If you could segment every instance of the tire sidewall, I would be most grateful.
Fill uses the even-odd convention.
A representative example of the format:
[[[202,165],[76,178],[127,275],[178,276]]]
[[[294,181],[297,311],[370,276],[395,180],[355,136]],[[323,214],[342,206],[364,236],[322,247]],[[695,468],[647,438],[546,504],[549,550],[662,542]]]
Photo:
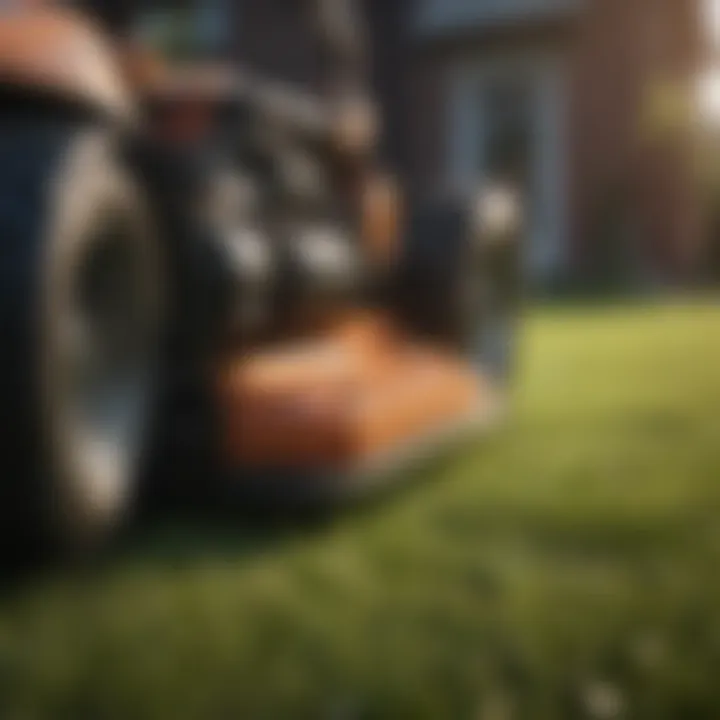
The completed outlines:
[[[88,491],[93,479],[83,475],[72,446],[73,440],[64,405],[58,372],[63,315],[72,296],[74,272],[93,237],[93,231],[112,213],[123,213],[132,226],[132,232],[140,234],[147,268],[157,279],[157,304],[160,309],[162,293],[161,264],[150,218],[130,177],[119,161],[118,143],[111,133],[102,129],[78,130],[72,139],[48,188],[49,194],[36,288],[40,295],[37,310],[37,360],[38,396],[35,400],[39,413],[38,422],[43,475],[47,478],[43,511],[50,540],[74,546],[97,542],[123,521],[135,498],[142,456],[130,459],[127,471],[122,479],[123,488],[116,501],[101,508]],[[146,413],[151,413],[154,398],[147,398]]]

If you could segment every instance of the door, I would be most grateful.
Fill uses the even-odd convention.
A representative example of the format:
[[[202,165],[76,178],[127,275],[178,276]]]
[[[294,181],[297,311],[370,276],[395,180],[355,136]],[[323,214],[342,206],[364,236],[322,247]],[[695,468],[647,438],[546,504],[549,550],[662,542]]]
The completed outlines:
[[[523,198],[527,229],[524,256],[529,280],[542,284],[560,272],[565,259],[565,138],[564,127],[565,105],[563,79],[560,64],[548,59],[510,57],[460,66],[456,72],[449,127],[450,171],[453,185],[463,188],[497,180],[508,181],[518,188]]]

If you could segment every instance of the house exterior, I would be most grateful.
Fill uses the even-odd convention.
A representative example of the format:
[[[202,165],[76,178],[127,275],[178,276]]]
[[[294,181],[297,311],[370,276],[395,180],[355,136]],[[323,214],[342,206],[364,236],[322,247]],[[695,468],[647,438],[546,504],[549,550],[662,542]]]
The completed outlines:
[[[417,65],[415,105],[408,116],[425,118],[413,128],[413,172],[424,192],[436,192],[442,185],[463,186],[504,172],[503,144],[515,145],[521,170],[518,179],[525,191],[529,222],[526,257],[529,276],[541,283],[569,274],[586,276],[616,268],[658,282],[681,282],[696,273],[702,260],[702,203],[693,168],[687,129],[692,120],[687,102],[701,59],[700,3],[693,0],[420,0],[413,19]]]
[[[527,210],[526,264],[529,277],[540,285],[565,277],[583,278],[619,271],[636,279],[671,284],[693,279],[703,267],[707,241],[702,192],[693,165],[694,89],[706,58],[706,6],[718,5],[718,0],[358,0],[367,21],[372,48],[372,79],[386,120],[382,155],[403,177],[407,189],[419,201],[435,194],[471,187],[497,177],[511,180],[522,190]],[[308,18],[299,0],[206,0],[195,4],[199,27],[210,28],[232,58],[294,83],[311,83],[319,71]]]

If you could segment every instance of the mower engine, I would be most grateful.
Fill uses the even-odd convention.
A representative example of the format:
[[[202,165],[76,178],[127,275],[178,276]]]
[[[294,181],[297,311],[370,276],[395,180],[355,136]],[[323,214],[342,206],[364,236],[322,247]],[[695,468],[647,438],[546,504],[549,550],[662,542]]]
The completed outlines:
[[[216,257],[206,261],[213,276],[200,279],[200,265],[181,261],[177,264],[191,271],[190,281],[205,283],[210,293],[220,294],[208,317],[199,319],[203,327],[215,327],[221,341],[248,341],[293,331],[324,314],[323,310],[354,304],[363,292],[366,261],[359,230],[357,201],[343,184],[339,159],[303,126],[302,105],[308,98],[287,93],[288,103],[274,107],[267,99],[269,91],[251,92],[245,84],[214,98],[201,97],[207,86],[203,82],[202,89],[185,86],[169,96],[154,96],[148,104],[150,120],[146,139],[137,156],[166,226],[167,245],[177,253],[180,237],[187,235],[184,252]]]

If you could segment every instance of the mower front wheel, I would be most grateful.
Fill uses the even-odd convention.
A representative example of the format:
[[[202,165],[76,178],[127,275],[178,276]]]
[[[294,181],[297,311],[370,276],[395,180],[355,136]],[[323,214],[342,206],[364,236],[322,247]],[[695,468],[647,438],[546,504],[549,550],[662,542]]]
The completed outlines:
[[[163,286],[159,248],[145,208],[130,178],[123,170],[109,132],[52,117],[16,117],[10,114],[0,118],[0,443],[0,521],[6,540],[21,548],[28,544],[53,551],[79,548],[98,541],[121,522],[132,504],[152,409],[161,332]]]

